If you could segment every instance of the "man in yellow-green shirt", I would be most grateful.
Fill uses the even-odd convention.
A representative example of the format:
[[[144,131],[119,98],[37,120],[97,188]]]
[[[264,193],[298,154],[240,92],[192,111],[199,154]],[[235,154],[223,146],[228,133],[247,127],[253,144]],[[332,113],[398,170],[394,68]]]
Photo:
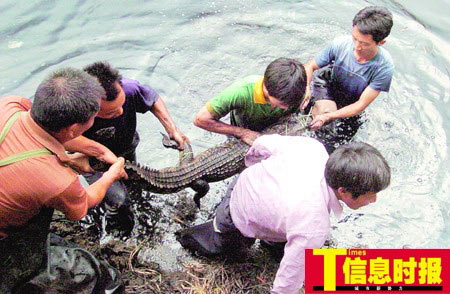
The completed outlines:
[[[214,132],[233,136],[243,140],[247,145],[252,145],[253,141],[259,136],[261,130],[277,121],[283,116],[297,110],[303,99],[306,87],[306,73],[303,65],[295,59],[279,58],[269,64],[265,71],[264,76],[249,76],[234,83],[212,99],[198,112],[194,120],[195,125],[206,130]],[[219,120],[230,112],[230,125]]]

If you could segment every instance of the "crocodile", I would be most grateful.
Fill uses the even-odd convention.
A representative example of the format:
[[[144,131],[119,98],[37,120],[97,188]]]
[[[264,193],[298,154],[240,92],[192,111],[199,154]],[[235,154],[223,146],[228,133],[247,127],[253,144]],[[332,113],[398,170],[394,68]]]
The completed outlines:
[[[177,166],[160,169],[155,169],[143,164],[136,162],[126,162],[125,166],[130,180],[138,182],[142,189],[151,192],[166,194],[174,193],[189,187],[195,191],[194,200],[198,207],[200,206],[200,199],[208,193],[209,187],[208,183],[220,181],[239,173],[245,168],[244,158],[250,146],[245,143],[241,140],[234,138],[230,138],[226,142],[207,149],[194,157],[191,145],[187,143],[183,151],[180,151],[180,160]],[[306,135],[311,136],[312,133],[307,129],[307,122],[310,116],[298,113],[293,113],[282,118],[276,123],[264,129],[261,134],[300,135]],[[163,144],[167,147],[171,147],[167,141],[168,137],[164,135]]]

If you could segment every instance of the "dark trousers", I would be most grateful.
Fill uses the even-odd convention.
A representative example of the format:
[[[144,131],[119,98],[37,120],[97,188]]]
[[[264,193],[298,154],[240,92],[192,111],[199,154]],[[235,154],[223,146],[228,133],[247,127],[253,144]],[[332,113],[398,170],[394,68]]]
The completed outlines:
[[[89,252],[76,246],[53,234],[48,234],[53,211],[49,208],[45,208],[27,224],[23,227],[5,230],[9,237],[0,241],[0,294],[18,293],[108,293],[113,294],[124,293],[124,285],[118,272],[107,264],[98,260]]]
[[[230,204],[231,193],[237,180],[237,176],[229,186],[226,194],[219,205],[216,210],[216,215],[214,219],[203,224],[199,225],[177,232],[176,237],[183,247],[200,255],[205,256],[219,256],[231,258],[238,258],[245,254],[245,251],[255,242],[255,238],[250,238],[243,236],[239,230],[234,225],[230,213]]]
[[[329,154],[330,154],[339,146],[350,142],[364,121],[362,114],[351,117],[335,120],[328,125],[324,126],[315,132],[316,136],[326,148]],[[307,114],[316,101],[321,100],[331,100],[335,102],[338,109],[346,106],[339,102],[339,97],[334,97],[334,94],[332,82],[332,71],[333,65],[329,65],[315,71],[313,77],[311,84],[311,101],[310,105],[306,110]]]

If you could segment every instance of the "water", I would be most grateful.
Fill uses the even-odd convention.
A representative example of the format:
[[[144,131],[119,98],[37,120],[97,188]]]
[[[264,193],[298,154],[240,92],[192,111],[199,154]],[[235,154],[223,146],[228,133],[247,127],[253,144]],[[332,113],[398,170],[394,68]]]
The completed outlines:
[[[80,68],[94,61],[106,60],[119,69],[123,76],[136,79],[155,88],[164,99],[176,124],[191,140],[196,153],[224,140],[223,136],[206,132],[193,126],[192,121],[194,114],[212,97],[238,78],[251,74],[262,74],[268,63],[278,57],[292,57],[306,63],[335,36],[351,33],[351,19],[360,8],[370,5],[385,5],[394,13],[394,26],[385,46],[394,59],[396,69],[390,93],[382,93],[367,110],[370,120],[357,135],[357,139],[365,141],[379,148],[393,168],[392,185],[380,194],[377,203],[356,212],[344,209],[344,221],[333,223],[332,237],[340,247],[365,246],[372,248],[450,248],[450,181],[448,139],[450,134],[449,79],[450,58],[449,31],[450,23],[443,11],[449,11],[450,0],[440,0],[425,4],[419,0],[333,1],[322,0],[306,1],[239,1],[233,0],[199,1],[22,1],[19,6],[16,1],[3,0],[0,5],[2,20],[0,24],[0,96],[15,94],[31,98],[41,80],[54,69],[68,66]],[[140,115],[138,127],[142,140],[138,150],[138,160],[158,168],[174,165],[177,160],[177,152],[163,149],[160,142],[162,127],[152,114]],[[154,195],[161,217],[154,230],[161,232],[179,227],[177,223],[166,221],[171,218],[179,195]],[[171,234],[162,234],[162,254],[148,254],[168,261],[169,267],[177,263],[179,256],[186,257]],[[225,183],[214,184],[202,211],[197,216],[197,223],[208,218],[225,188]]]

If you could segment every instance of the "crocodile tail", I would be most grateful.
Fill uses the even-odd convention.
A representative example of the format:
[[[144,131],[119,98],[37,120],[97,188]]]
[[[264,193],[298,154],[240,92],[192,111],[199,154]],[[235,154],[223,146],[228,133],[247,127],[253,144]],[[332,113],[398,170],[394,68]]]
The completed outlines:
[[[194,172],[189,167],[183,166],[160,169],[160,170],[149,167],[149,166],[134,162],[127,162],[126,167],[129,171],[129,179],[132,173],[131,179],[145,183],[146,190],[154,192],[165,193],[169,193],[180,190],[187,187],[195,180],[201,177],[201,175]]]

